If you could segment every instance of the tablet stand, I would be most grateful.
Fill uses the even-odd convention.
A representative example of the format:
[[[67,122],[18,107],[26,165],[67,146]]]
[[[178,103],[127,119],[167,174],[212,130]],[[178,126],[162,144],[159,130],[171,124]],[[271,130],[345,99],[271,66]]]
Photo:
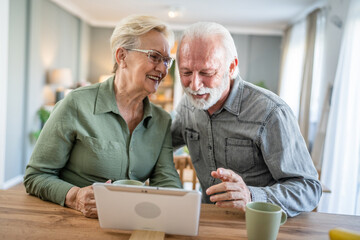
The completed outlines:
[[[130,238],[128,239],[131,240],[163,240],[165,236],[165,233],[163,232],[156,231],[138,230],[134,230],[132,233]]]

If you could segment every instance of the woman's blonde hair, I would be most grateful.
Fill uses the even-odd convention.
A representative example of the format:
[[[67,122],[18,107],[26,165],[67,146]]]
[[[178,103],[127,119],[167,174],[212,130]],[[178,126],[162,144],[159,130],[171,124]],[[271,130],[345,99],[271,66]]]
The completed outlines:
[[[112,51],[112,55],[114,63],[113,72],[115,73],[118,67],[116,60],[116,52],[118,48],[123,47],[127,49],[132,48],[136,48],[140,45],[140,41],[139,37],[147,33],[152,30],[155,30],[163,34],[168,41],[171,49],[174,43],[174,34],[167,25],[167,24],[157,18],[152,16],[134,15],[130,15],[119,22],[115,28],[112,35],[110,39],[110,46]]]

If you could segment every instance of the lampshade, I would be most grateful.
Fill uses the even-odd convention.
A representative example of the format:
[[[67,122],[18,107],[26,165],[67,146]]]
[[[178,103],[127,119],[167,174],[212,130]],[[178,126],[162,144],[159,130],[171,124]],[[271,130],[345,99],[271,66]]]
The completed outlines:
[[[68,68],[63,68],[59,69],[55,69],[51,71],[49,82],[52,84],[60,86],[67,88],[71,87],[73,84],[72,74],[70,69]]]
[[[105,75],[102,75],[100,76],[98,81],[101,82],[102,82],[113,76],[114,75],[103,74]]]

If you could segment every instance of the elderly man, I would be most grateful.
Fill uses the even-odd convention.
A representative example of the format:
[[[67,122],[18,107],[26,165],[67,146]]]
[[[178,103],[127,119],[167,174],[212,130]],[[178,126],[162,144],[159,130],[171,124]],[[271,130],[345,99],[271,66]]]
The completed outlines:
[[[214,23],[196,23],[185,30],[178,47],[177,60],[182,85],[186,94],[178,105],[176,114],[172,126],[173,146],[177,148],[187,144],[203,193],[203,203],[214,203],[220,207],[229,207],[244,210],[247,203],[253,201],[270,202],[281,206],[290,217],[295,216],[302,211],[311,211],[317,206],[322,192],[317,173],[298,127],[297,121],[288,105],[276,95],[271,92],[244,81],[239,77],[237,51],[230,33],[221,25]]]

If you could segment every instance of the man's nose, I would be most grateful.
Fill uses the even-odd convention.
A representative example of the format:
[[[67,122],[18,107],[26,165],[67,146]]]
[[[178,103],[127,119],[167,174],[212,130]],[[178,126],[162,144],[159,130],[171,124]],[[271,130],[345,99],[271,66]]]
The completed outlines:
[[[198,75],[199,74],[193,74],[191,80],[191,81],[189,85],[190,89],[194,91],[198,91],[203,85],[201,79]]]

